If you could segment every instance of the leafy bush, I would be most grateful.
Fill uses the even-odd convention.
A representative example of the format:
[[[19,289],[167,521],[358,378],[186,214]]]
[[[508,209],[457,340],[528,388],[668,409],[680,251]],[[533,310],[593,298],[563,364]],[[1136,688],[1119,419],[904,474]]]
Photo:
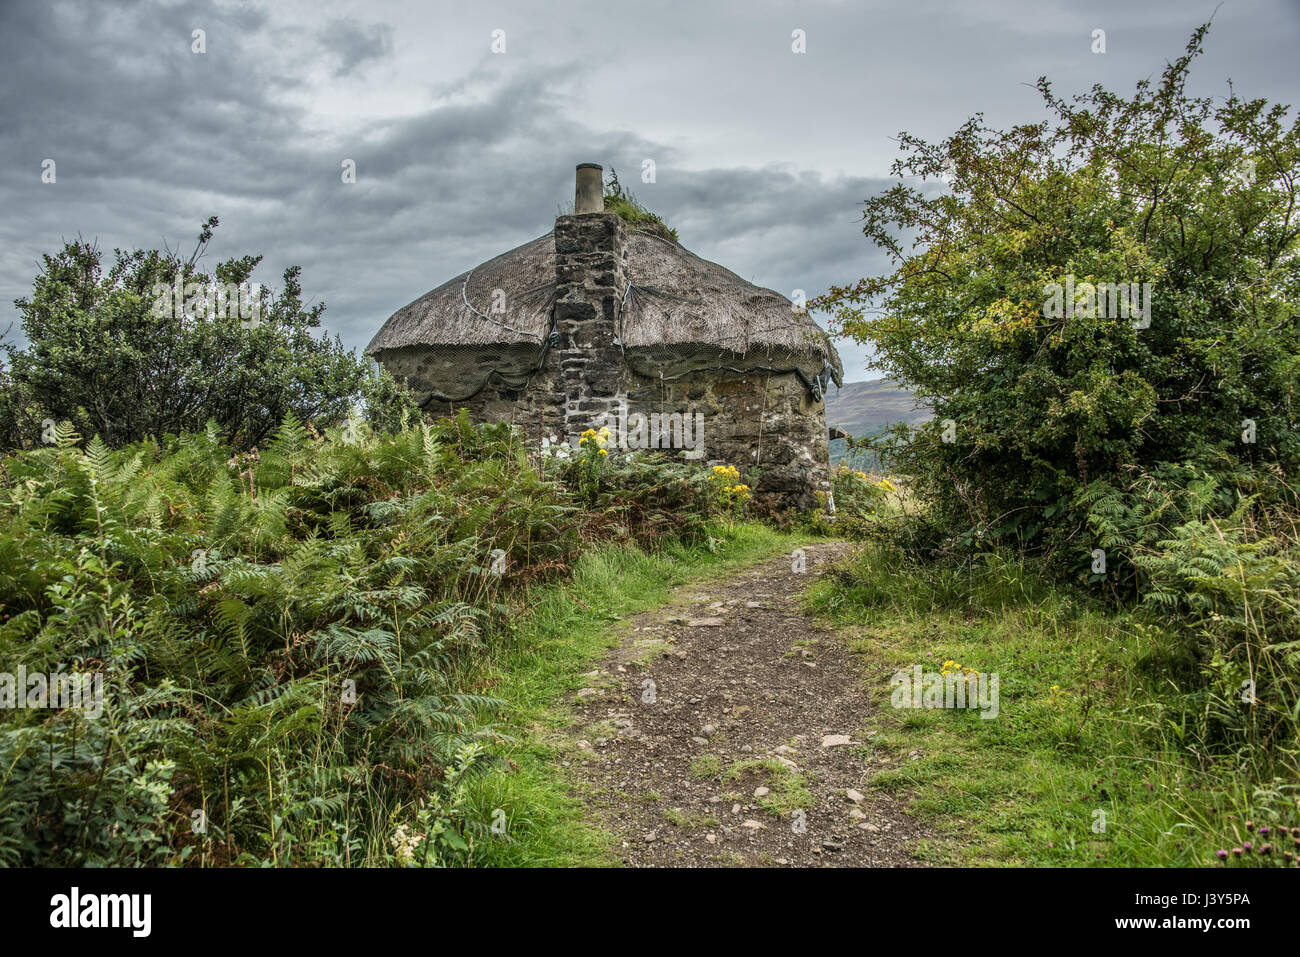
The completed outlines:
[[[708,476],[702,469],[678,462],[663,454],[639,452],[610,456],[608,449],[608,429],[589,430],[580,436],[577,454],[547,460],[568,487],[574,489],[594,528],[600,528],[613,536],[632,538],[639,544],[652,547],[665,540],[697,544],[705,540],[709,516],[729,513],[728,503],[714,498]]]
[[[884,504],[887,496],[898,491],[894,484],[887,478],[874,480],[864,472],[854,470],[841,464],[832,474],[832,488],[837,513],[852,518],[870,518],[876,516]]]
[[[1300,533],[1300,516],[1274,512],[1272,527],[1265,534],[1238,521],[1192,521],[1178,527],[1171,538],[1135,560],[1146,579],[1144,601],[1179,626],[1167,640],[1182,641],[1202,680],[1187,682],[1181,709],[1171,722],[1182,729],[1183,747],[1204,765],[1220,759],[1252,770],[1252,780],[1267,781],[1283,769],[1292,780],[1300,779]]]
[[[9,374],[0,384],[0,438],[6,449],[36,446],[55,421],[69,420],[85,435],[97,434],[112,447],[149,437],[200,431],[210,419],[241,451],[257,446],[273,433],[285,416],[335,425],[360,403],[370,405],[372,421],[384,428],[398,428],[403,413],[412,414],[415,407],[386,372],[374,373],[337,339],[319,334],[324,304],[304,305],[298,266],[286,269],[278,296],[250,281],[261,257],[250,256],[224,261],[208,274],[194,265],[213,236],[214,216],[205,225],[189,261],[169,252],[115,250],[115,263],[105,271],[99,249],[80,240],[69,243],[57,254],[45,256],[31,296],[16,300],[27,342],[25,349],[8,344]]]
[[[830,313],[843,332],[875,348],[874,367],[909,387],[935,418],[868,443],[903,477],[918,509],[853,530],[868,538],[874,576],[841,570],[828,600],[848,607],[988,608],[989,587],[1010,584],[1012,562],[1090,602],[1104,598],[1115,616],[1116,640],[1150,645],[1130,676],[1132,705],[1111,710],[1156,761],[1206,793],[1176,805],[1177,825],[1207,835],[1225,828],[1222,804],[1249,817],[1281,793],[1293,809],[1277,821],[1293,827],[1295,782],[1300,776],[1300,507],[1291,479],[1300,463],[1296,394],[1300,368],[1300,234],[1294,214],[1300,194],[1300,118],[1261,100],[1189,97],[1186,81],[1207,29],[1203,26],[1156,83],[1142,81],[1129,99],[1097,87],[1067,103],[1039,80],[1049,119],[996,131],[975,116],[941,144],[904,134],[895,175],[946,180],[949,189],[902,183],[866,202],[863,231],[891,257],[890,273],[833,290],[812,304]],[[1135,300],[1102,293],[1112,283],[1140,290]]]
[[[1066,103],[1043,78],[1038,87],[1052,119],[997,131],[974,117],[940,145],[904,133],[895,175],[947,179],[951,190],[900,184],[866,202],[863,230],[894,262],[891,273],[832,290],[813,304],[830,313],[844,333],[875,348],[874,367],[907,385],[935,416],[917,429],[902,427],[876,445],[894,471],[903,472],[952,547],[978,548],[1002,541],[1049,554],[1073,571],[1097,544],[1088,526],[1090,489],[1100,482],[1124,496],[1141,496],[1144,477],[1192,463],[1227,487],[1240,467],[1291,475],[1300,463],[1296,392],[1300,377],[1300,264],[1294,211],[1300,198],[1300,122],[1285,107],[1253,99],[1191,97],[1184,87],[1205,32],[1203,27],[1155,85],[1144,80],[1127,100],[1098,87]],[[1151,283],[1141,302],[1150,322],[1090,303],[1084,290],[1109,283]],[[1052,285],[1071,286],[1080,307],[1071,310]],[[1135,574],[1123,561],[1110,574],[1110,581]],[[1237,503],[1227,496],[1214,506],[1231,511]],[[1170,525],[1141,539],[1152,545]]]

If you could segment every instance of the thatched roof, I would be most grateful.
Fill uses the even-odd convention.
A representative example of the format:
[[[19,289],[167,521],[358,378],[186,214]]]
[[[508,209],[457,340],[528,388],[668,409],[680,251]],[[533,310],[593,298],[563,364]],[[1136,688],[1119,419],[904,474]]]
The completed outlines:
[[[815,376],[827,362],[837,384],[842,374],[839,358],[824,332],[805,314],[795,313],[789,300],[773,290],[754,286],[720,265],[702,259],[665,236],[644,230],[627,230],[629,290],[618,332],[630,358],[638,353],[662,353],[668,349],[717,355],[722,366],[726,357],[759,357],[799,366]],[[366,354],[382,358],[383,351],[413,346],[456,346],[534,344],[540,349],[550,329],[555,293],[555,258],[552,232],[486,262],[425,294],[392,315],[366,347]],[[494,294],[497,302],[504,300],[505,312],[493,312]]]
[[[369,355],[378,355],[381,351],[412,346],[487,345],[540,342],[548,331],[555,294],[554,239],[550,233],[502,254],[450,280],[398,310],[381,327],[364,351]],[[505,314],[492,314],[495,289],[504,291]]]

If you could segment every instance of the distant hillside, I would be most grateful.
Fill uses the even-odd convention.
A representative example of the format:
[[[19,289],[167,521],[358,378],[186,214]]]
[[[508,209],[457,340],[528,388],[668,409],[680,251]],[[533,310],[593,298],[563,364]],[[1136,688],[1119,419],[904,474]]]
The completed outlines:
[[[855,437],[875,434],[888,425],[899,422],[918,424],[930,418],[932,414],[928,408],[917,408],[911,394],[892,380],[880,379],[872,381],[845,383],[841,389],[829,389],[826,399],[826,420],[828,427],[838,427]]]
[[[838,427],[856,438],[876,434],[889,425],[899,422],[918,424],[930,418],[932,413],[925,407],[918,408],[909,392],[892,380],[878,379],[873,381],[845,383],[842,388],[829,390],[826,399],[826,420],[828,427]],[[830,457],[833,465],[846,459],[846,441],[837,438],[830,443]],[[860,452],[854,454],[850,463],[856,469],[875,470],[876,464],[872,457]]]

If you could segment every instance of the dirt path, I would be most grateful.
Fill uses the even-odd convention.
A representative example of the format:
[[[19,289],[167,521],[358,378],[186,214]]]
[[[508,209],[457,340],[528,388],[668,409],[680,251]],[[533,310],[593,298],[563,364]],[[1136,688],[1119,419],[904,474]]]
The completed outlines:
[[[803,615],[797,601],[809,582],[847,546],[836,543],[805,547],[806,570],[796,573],[789,555],[746,569],[723,581],[684,586],[667,605],[631,620],[621,641],[575,700],[577,757],[570,766],[595,821],[615,835],[624,863],[633,866],[916,866],[907,849],[918,828],[895,802],[868,789],[867,741],[870,709],[858,667],[839,636]]]

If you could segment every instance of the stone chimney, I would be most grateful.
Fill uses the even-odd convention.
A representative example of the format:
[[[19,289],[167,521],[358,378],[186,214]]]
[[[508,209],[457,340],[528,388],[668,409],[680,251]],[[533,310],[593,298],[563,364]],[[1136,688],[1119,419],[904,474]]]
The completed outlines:
[[[627,251],[624,222],[617,214],[603,211],[603,171],[600,165],[586,163],[576,166],[575,214],[557,217],[554,230],[556,285],[555,325],[558,341],[551,351],[558,354],[563,395],[565,432],[572,443],[588,428],[598,428],[617,415],[626,394],[626,371],[621,348],[622,303],[627,289]]]

